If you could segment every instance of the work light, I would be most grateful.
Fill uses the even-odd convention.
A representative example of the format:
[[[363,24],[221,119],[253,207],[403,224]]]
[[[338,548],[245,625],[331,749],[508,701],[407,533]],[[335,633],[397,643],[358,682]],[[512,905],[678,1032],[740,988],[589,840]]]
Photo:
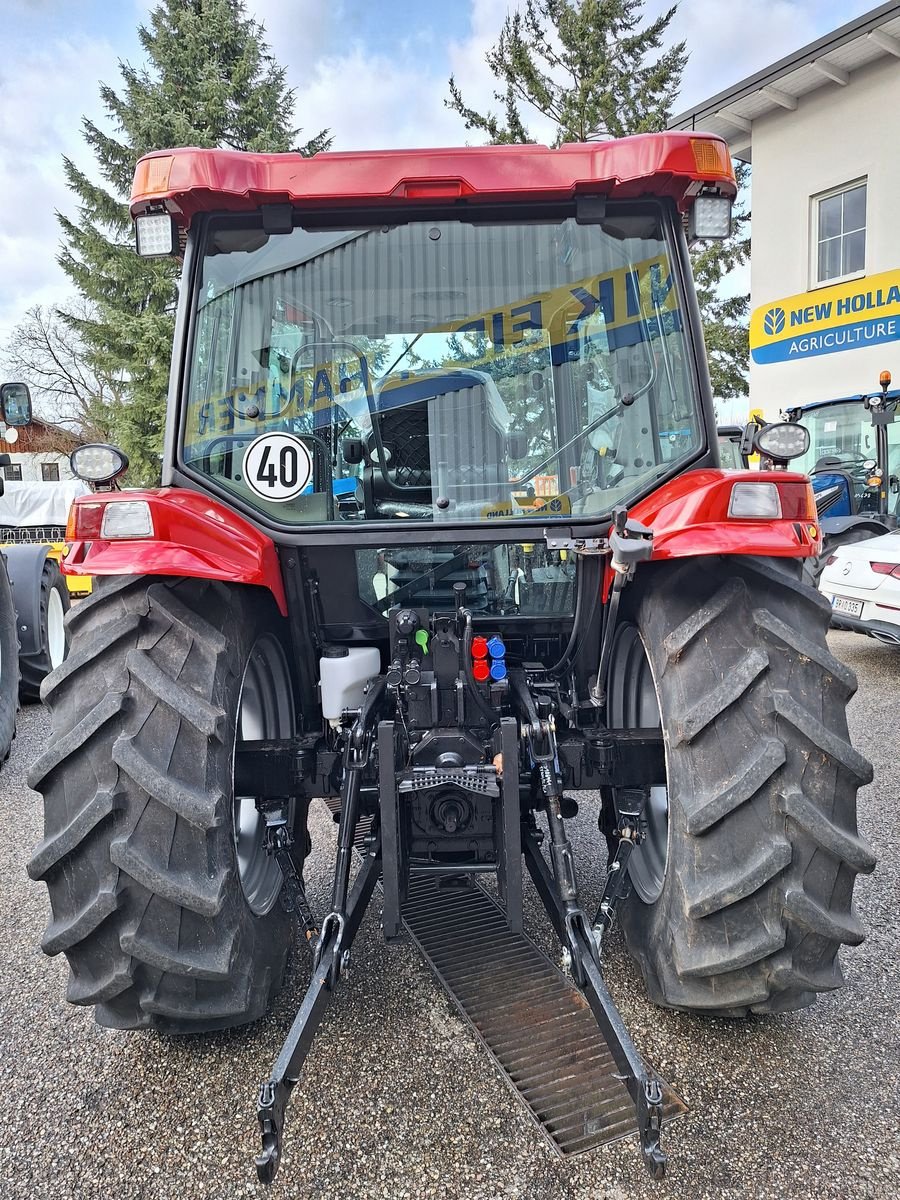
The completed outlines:
[[[759,430],[755,438],[756,448],[766,457],[785,462],[803,455],[809,448],[810,436],[806,427],[792,423],[772,423]]]
[[[70,467],[75,476],[87,482],[101,484],[110,482],[124,472],[128,466],[128,458],[122,451],[113,446],[102,444],[89,444],[75,448],[70,457]]]
[[[688,230],[690,239],[725,239],[731,234],[731,223],[732,201],[729,197],[716,195],[698,195],[695,200],[690,213]]]
[[[144,257],[162,257],[177,254],[179,246],[177,225],[172,217],[167,213],[154,213],[137,216],[135,220],[136,243],[138,255]]]

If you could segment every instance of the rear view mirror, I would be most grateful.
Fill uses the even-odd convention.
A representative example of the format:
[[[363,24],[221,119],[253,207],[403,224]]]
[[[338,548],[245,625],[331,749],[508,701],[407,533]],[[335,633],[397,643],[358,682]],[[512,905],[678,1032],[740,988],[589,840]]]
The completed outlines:
[[[5,383],[0,388],[0,415],[7,425],[15,427],[21,427],[29,425],[32,420],[32,409],[30,393],[26,383]]]

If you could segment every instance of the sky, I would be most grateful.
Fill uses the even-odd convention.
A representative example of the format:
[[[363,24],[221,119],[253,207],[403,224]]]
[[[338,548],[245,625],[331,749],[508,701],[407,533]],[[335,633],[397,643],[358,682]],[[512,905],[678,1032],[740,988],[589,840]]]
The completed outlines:
[[[455,75],[467,104],[482,111],[492,103],[493,81],[483,60],[516,0],[247,0],[247,11],[264,23],[271,47],[296,91],[296,122],[308,137],[326,127],[333,133],[335,150],[450,145],[479,141],[444,104],[449,76]],[[30,307],[67,302],[72,289],[56,263],[59,241],[56,210],[75,216],[75,206],[62,178],[61,159],[65,154],[95,177],[95,164],[82,139],[80,123],[85,116],[103,125],[100,83],[119,89],[119,62],[142,63],[137,29],[152,7],[148,0],[0,0],[3,54],[0,58],[0,348]],[[684,110],[875,6],[870,0],[681,0],[670,28],[672,40],[686,40],[690,57],[674,112]],[[646,13],[655,16],[664,6],[660,0],[647,0]],[[548,133],[534,122],[535,137]]]

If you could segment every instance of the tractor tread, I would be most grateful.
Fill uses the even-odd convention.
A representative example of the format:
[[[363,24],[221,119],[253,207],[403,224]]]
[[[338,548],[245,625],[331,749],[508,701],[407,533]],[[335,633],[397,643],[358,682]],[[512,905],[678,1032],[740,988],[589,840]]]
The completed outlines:
[[[624,614],[636,622],[653,669],[667,743],[669,790],[669,863],[660,899],[647,905],[633,892],[621,911],[626,942],[643,971],[650,997],[658,1003],[728,1016],[787,1011],[813,1003],[817,993],[840,986],[839,946],[858,944],[865,936],[851,904],[855,874],[872,870],[876,859],[856,828],[856,791],[873,778],[870,765],[849,743],[844,708],[856,685],[855,675],[834,658],[825,642],[831,608],[802,581],[800,561],[723,557],[672,567],[665,563],[647,572]]]
[[[71,755],[91,739],[110,722],[121,713],[125,702],[125,692],[111,692],[102,697],[77,725],[57,739],[34,763],[28,773],[27,784],[37,791],[62,764],[68,763]]]
[[[211,791],[192,786],[168,774],[148,758],[137,744],[137,735],[119,736],[112,748],[112,759],[147,795],[151,796],[199,829],[205,831],[212,829],[222,824],[224,820],[222,792]]]
[[[754,649],[714,688],[692,707],[684,718],[675,725],[677,744],[690,743],[728,708],[737,702],[751,686],[759,675],[769,667],[769,656],[764,650]]]
[[[812,801],[798,787],[784,792],[781,798],[781,806],[786,816],[794,822],[818,845],[833,857],[845,863],[855,871],[867,874],[872,872],[876,864],[876,857],[862,838],[841,828],[833,821],[823,817]]]
[[[69,998],[93,1006],[98,1024],[121,1029],[153,1028],[173,1034],[233,1027],[261,1018],[284,974],[290,943],[290,918],[276,902],[265,916],[256,916],[246,902],[237,871],[230,815],[231,751],[243,665],[255,638],[264,633],[284,637],[284,625],[273,605],[254,589],[198,579],[126,578],[104,580],[67,622],[73,652],[44,689],[53,722],[52,743],[32,769],[28,781],[44,793],[45,831],[28,869],[48,885],[53,915],[42,943],[48,953],[66,952],[70,966]]]
[[[66,616],[66,627],[72,637],[84,624],[89,624],[98,611],[105,617],[110,603],[115,603],[121,608],[121,602],[129,601],[128,592],[136,592],[139,600],[135,609],[133,600],[131,609],[137,616],[146,615],[148,609],[145,581],[142,576],[105,576],[95,579],[93,590],[70,609]],[[120,597],[120,601],[116,601],[115,597]]]
[[[98,891],[93,899],[85,906],[68,919],[52,920],[45,932],[41,945],[45,953],[52,956],[71,948],[91,934],[119,907],[120,894],[112,889]]]
[[[769,611],[762,609],[755,609],[753,615],[756,624],[779,642],[782,648],[795,651],[803,657],[817,664],[827,676],[839,683],[844,689],[846,698],[849,699],[857,690],[857,680],[854,672],[838,660],[827,648],[816,643],[813,639],[798,631],[793,629]]]
[[[42,879],[65,857],[73,852],[87,835],[102,821],[116,810],[118,803],[118,793],[105,789],[98,789],[91,798],[64,827],[51,837],[44,839],[35,850],[27,865],[27,871],[30,878],[36,881]]]
[[[679,975],[686,979],[699,976],[714,976],[733,972],[750,965],[782,949],[786,938],[785,930],[778,924],[771,927],[764,925],[748,932],[742,937],[733,937],[724,945],[714,944],[702,949],[689,941],[683,929],[676,931],[673,943],[673,960]]]
[[[82,671],[89,662],[106,653],[120,640],[134,635],[141,621],[140,614],[128,613],[116,620],[109,622],[91,643],[80,647],[68,655],[61,664],[48,675],[42,686],[41,698],[46,703],[57,688],[62,687],[71,677],[79,678]]]
[[[188,721],[203,734],[222,740],[226,716],[223,708],[212,704],[196,692],[177,683],[154,662],[146,650],[137,649],[129,651],[126,657],[126,665],[130,673],[150,691],[158,696],[165,697],[167,702],[183,719]]]
[[[120,995],[132,985],[133,981],[130,971],[116,963],[105,975],[95,979],[87,974],[72,970],[66,989],[66,998],[68,1002],[77,1005],[95,1005],[106,1002]]]
[[[167,617],[172,624],[176,624],[207,647],[212,655],[218,655],[224,652],[227,646],[227,640],[224,634],[198,613],[182,602],[172,590],[164,585],[152,585],[148,590],[155,611],[161,615]]]
[[[745,591],[741,580],[733,579],[726,582],[705,605],[692,614],[671,633],[666,636],[663,643],[666,653],[668,664],[678,660],[686,648]]]
[[[829,729],[785,691],[774,691],[773,698],[776,712],[826,756],[835,759],[854,775],[860,785],[869,784],[873,778],[873,770],[871,764],[853,748],[848,739],[839,736]]]
[[[685,805],[688,831],[695,835],[705,832],[752,797],[785,762],[786,754],[783,742],[774,738],[768,738],[759,742],[736,770],[732,768],[732,777],[735,781],[725,786],[714,786],[701,792]]]
[[[822,937],[850,945],[860,945],[865,939],[865,933],[860,922],[853,912],[839,916],[819,904],[803,890],[798,887],[789,889],[785,894],[784,903],[785,912],[801,925]]]
[[[139,925],[135,932],[125,931],[120,935],[120,945],[125,952],[144,963],[162,972],[214,981],[228,981],[236,942],[236,932],[232,931],[231,936],[219,944],[206,945],[192,952],[182,947],[174,948],[150,934],[143,934]]]
[[[125,838],[112,840],[109,846],[110,861],[138,882],[149,892],[170,901],[175,905],[209,918],[218,916],[222,912],[230,872],[223,869],[216,877],[201,876],[193,870],[178,871],[153,862]]]
[[[751,895],[771,880],[791,863],[792,849],[789,842],[784,839],[773,841],[771,845],[762,844],[737,871],[724,870],[716,874],[707,873],[694,879],[691,887],[685,886],[688,916],[694,919],[709,916]]]

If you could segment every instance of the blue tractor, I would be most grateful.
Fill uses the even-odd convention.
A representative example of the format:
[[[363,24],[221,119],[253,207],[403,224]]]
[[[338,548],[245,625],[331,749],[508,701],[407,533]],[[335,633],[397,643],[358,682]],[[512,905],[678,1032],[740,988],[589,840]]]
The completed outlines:
[[[785,415],[790,422],[802,422],[810,434],[810,445],[805,455],[796,460],[795,469],[805,471],[811,478],[823,533],[823,550],[815,570],[817,577],[829,555],[839,545],[866,540],[897,528],[900,511],[900,422],[894,422],[900,391],[890,392],[891,374],[885,370],[881,373],[879,392],[852,398],[820,402],[786,410]]]

